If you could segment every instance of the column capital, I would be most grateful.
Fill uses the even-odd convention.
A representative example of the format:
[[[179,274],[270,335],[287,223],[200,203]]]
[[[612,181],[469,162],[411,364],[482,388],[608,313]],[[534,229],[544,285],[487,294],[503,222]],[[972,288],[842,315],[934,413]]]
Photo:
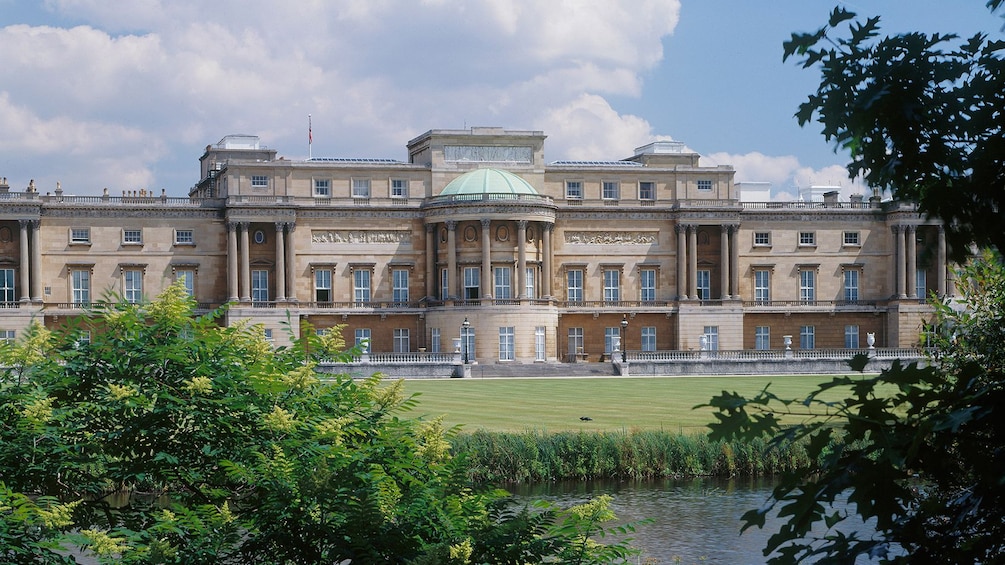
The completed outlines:
[[[431,234],[434,233],[436,227],[434,223],[426,223],[425,226],[425,230],[427,234]]]
[[[480,221],[482,227],[486,229],[490,227],[491,223],[491,219],[489,218],[482,218]]]
[[[528,220],[522,219],[523,220],[518,220],[518,228],[522,230],[526,229],[528,225]]]
[[[449,231],[456,231],[457,225],[458,225],[458,221],[454,220],[447,220],[445,223]]]

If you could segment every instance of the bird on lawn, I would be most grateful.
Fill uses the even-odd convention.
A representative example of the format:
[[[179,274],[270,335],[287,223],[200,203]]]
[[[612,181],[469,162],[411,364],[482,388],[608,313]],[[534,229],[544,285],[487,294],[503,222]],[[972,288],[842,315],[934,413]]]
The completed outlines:
[[[591,421],[594,419],[591,417],[587,416],[584,416],[580,417],[581,422],[582,421]]]

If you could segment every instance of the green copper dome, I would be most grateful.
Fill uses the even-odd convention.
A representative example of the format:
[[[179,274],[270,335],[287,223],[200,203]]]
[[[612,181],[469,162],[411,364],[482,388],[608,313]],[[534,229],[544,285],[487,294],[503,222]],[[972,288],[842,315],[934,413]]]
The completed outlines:
[[[440,194],[444,196],[476,195],[489,194],[537,195],[538,193],[528,182],[518,176],[506,171],[490,168],[482,168],[464,174],[449,182]]]

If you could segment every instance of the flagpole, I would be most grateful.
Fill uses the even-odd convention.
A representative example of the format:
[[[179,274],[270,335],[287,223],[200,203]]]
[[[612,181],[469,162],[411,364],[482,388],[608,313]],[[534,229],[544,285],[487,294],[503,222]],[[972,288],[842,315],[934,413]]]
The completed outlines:
[[[311,114],[308,114],[309,124],[308,138],[309,140],[309,160],[312,160],[312,133]]]

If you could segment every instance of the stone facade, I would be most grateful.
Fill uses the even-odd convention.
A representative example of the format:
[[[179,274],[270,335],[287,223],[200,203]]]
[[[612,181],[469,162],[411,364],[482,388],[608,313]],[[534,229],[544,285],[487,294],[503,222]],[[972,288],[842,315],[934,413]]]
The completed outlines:
[[[251,319],[278,344],[288,343],[306,320],[319,329],[341,329],[349,343],[366,338],[371,352],[452,352],[462,332],[469,359],[481,363],[598,361],[618,352],[623,338],[627,350],[783,349],[783,336],[792,336],[793,349],[864,347],[867,333],[875,333],[877,347],[913,347],[933,309],[923,302],[928,294],[952,295],[952,282],[941,225],[920,216],[908,202],[840,201],[832,193],[822,202],[740,202],[730,166],[701,167],[698,156],[675,142],[650,143],[625,160],[544,162],[545,133],[474,127],[467,130],[432,130],[408,142],[408,162],[379,159],[286,160],[251,136],[230,136],[208,147],[200,159],[200,178],[186,199],[135,191],[117,196],[76,197],[0,185],[0,338],[16,335],[35,319],[54,327],[95,301],[151,297],[176,280],[184,280],[203,310],[231,302],[225,323]],[[489,169],[521,185],[515,193],[487,183],[481,192],[452,192],[452,180]]]

